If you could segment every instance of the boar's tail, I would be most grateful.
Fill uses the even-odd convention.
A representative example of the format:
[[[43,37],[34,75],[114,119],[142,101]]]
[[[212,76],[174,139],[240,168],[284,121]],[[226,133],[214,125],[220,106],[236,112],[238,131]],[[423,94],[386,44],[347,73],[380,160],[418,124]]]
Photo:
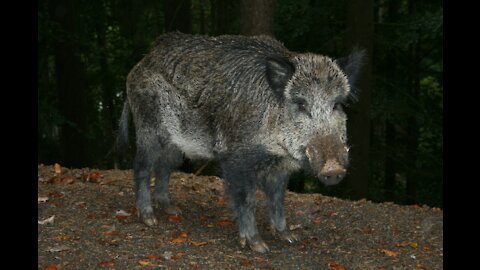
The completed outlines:
[[[117,153],[124,156],[128,147],[129,140],[128,136],[129,124],[129,116],[130,110],[129,106],[128,101],[125,101],[120,119],[119,127],[116,140],[115,147]]]

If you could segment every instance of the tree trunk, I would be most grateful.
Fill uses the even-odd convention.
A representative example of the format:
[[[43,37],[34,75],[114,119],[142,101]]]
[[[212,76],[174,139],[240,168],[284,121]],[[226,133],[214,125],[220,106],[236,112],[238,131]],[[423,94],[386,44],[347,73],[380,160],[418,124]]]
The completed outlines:
[[[417,163],[418,144],[419,134],[419,128],[416,116],[418,110],[418,106],[412,103],[410,115],[407,120],[407,134],[406,159],[406,166],[407,170],[406,177],[406,203],[411,204],[416,203],[416,184],[418,175],[416,163]],[[410,59],[409,80],[409,92],[412,101],[417,101],[419,98],[420,83],[419,72],[419,62],[418,51],[420,40],[418,40],[411,44],[409,49],[411,60]],[[416,16],[416,1],[411,0],[408,2],[409,6],[409,12],[411,16]]]
[[[60,127],[60,139],[62,162],[64,166],[81,167],[88,163],[86,135],[88,131],[87,104],[87,100],[84,68],[80,60],[80,56],[76,53],[75,49],[76,43],[72,37],[77,32],[78,18],[76,11],[78,8],[74,1],[51,1],[49,9],[52,18],[59,26],[62,32],[62,36],[55,39],[54,45],[56,80],[59,104],[59,111],[65,120]]]
[[[191,0],[164,0],[165,13],[165,30],[168,32],[175,31],[179,31],[185,33],[192,33],[192,27],[191,4]]]
[[[385,121],[385,198],[389,201],[395,201],[395,196],[396,180],[395,176],[396,172],[396,164],[395,164],[397,152],[396,144],[397,144],[395,127],[391,120],[396,118],[393,112],[387,115]],[[397,66],[396,51],[392,49],[389,50],[386,59],[387,67],[385,74],[389,81],[399,82]],[[388,23],[398,23],[399,18],[400,0],[390,0],[388,3],[388,10],[386,15]],[[388,91],[387,99],[396,99],[397,96],[393,88]],[[390,104],[394,104],[394,102],[387,102]]]
[[[112,167],[113,164],[116,164],[116,155],[113,150],[112,152],[114,139],[114,130],[117,126],[114,115],[114,92],[113,77],[108,64],[108,57],[106,33],[107,21],[107,14],[105,4],[103,1],[99,4],[99,18],[96,25],[97,35],[97,40],[99,52],[99,57],[100,73],[102,88],[102,122],[105,144],[107,147],[106,151],[112,154],[108,156],[107,164],[104,164],[108,167]]]
[[[273,26],[275,5],[276,0],[241,0],[240,3],[241,29],[241,34],[250,36],[263,34],[267,35],[274,36]]]
[[[354,46],[358,46],[367,50],[367,56],[358,82],[356,87],[360,89],[359,94],[359,101],[350,106],[348,112],[349,119],[348,121],[349,139],[351,146],[351,159],[350,172],[347,181],[353,199],[363,198],[367,196],[368,192],[368,184],[370,176],[370,124],[371,84],[372,79],[371,72],[371,61],[373,54],[373,32],[374,10],[373,0],[352,0],[348,2],[348,15],[347,24],[348,28],[347,37],[347,44]]]

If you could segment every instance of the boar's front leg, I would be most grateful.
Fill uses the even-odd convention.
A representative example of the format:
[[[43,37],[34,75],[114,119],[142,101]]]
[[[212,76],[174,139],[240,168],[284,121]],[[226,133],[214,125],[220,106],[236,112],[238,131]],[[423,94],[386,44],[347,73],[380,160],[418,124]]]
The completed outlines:
[[[277,172],[270,172],[268,173],[260,173],[257,175],[265,177],[263,179],[259,179],[260,185],[265,193],[267,198],[268,208],[271,227],[273,234],[277,236],[282,239],[292,243],[298,240],[297,236],[289,231],[287,227],[286,220],[284,212],[284,200],[287,184],[288,184],[289,176],[287,173]]]
[[[263,253],[269,251],[269,248],[260,236],[256,224],[255,216],[256,200],[256,178],[254,168],[255,165],[254,158],[249,156],[229,157],[222,158],[221,165],[226,185],[226,191],[231,200],[233,210],[236,216],[240,237],[240,243],[243,248],[247,243],[252,250]]]

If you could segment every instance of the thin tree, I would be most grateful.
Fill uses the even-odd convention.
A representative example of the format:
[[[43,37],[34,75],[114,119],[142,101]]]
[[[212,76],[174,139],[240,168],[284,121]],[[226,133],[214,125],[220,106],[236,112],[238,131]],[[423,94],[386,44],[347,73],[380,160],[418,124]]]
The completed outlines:
[[[348,119],[349,140],[352,147],[350,152],[351,158],[350,172],[346,180],[351,190],[351,198],[366,198],[368,194],[368,184],[370,176],[370,116],[371,94],[371,83],[372,79],[371,72],[371,63],[373,47],[373,37],[374,5],[373,0],[348,0],[347,23],[347,43],[352,48],[356,46],[367,50],[367,56],[363,66],[359,81],[356,86],[359,90],[359,100],[348,108]]]

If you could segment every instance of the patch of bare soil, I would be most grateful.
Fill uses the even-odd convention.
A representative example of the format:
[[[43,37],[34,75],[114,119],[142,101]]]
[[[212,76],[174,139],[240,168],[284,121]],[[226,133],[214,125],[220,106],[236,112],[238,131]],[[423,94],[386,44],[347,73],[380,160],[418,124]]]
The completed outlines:
[[[287,221],[301,241],[291,244],[278,240],[269,232],[266,215],[266,201],[262,194],[258,192],[257,219],[260,232],[271,250],[267,255],[240,248],[237,227],[224,197],[223,182],[220,178],[180,173],[173,173],[170,185],[171,198],[183,212],[180,216],[169,216],[160,211],[156,214],[161,224],[152,229],[139,222],[136,213],[132,171],[73,169],[38,165],[38,269],[276,269],[392,269],[443,269],[443,211],[436,208],[413,206],[401,206],[390,203],[374,203],[365,200],[351,201],[314,194],[287,193],[285,204]]]

